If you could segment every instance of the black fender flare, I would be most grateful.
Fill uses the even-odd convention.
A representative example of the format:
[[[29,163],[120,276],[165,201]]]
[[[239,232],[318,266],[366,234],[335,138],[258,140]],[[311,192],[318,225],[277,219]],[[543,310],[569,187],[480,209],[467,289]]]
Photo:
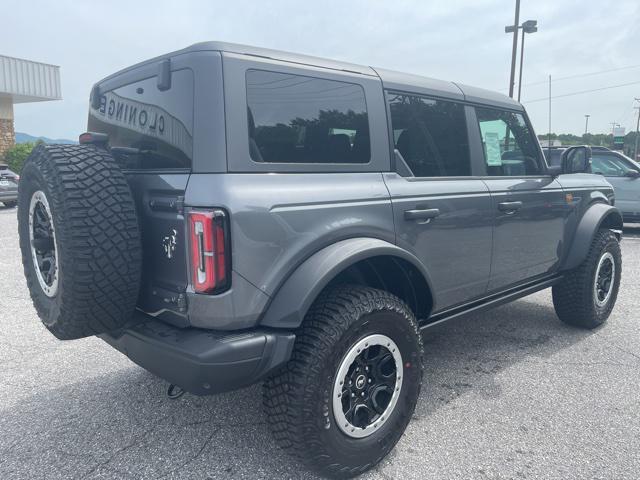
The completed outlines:
[[[259,323],[263,326],[278,328],[295,328],[299,327],[313,302],[324,288],[340,273],[350,266],[362,260],[378,256],[393,256],[408,261],[422,273],[432,293],[432,284],[424,266],[415,256],[403,249],[386,241],[374,238],[352,238],[337,242],[320,250],[312,255],[300,265],[293,272],[276,292]]]
[[[623,226],[623,221],[622,216],[618,209],[611,205],[600,202],[590,206],[580,220],[575,232],[572,242],[565,261],[561,270],[570,270],[578,267],[586,258],[596,232],[604,225],[613,230],[617,230],[621,233]]]

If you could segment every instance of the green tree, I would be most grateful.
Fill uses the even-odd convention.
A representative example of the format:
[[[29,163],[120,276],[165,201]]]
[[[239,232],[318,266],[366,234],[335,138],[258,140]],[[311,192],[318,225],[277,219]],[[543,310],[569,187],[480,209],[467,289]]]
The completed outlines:
[[[4,157],[4,163],[6,163],[12,171],[19,173],[26,159],[36,145],[35,143],[18,143],[5,152]]]

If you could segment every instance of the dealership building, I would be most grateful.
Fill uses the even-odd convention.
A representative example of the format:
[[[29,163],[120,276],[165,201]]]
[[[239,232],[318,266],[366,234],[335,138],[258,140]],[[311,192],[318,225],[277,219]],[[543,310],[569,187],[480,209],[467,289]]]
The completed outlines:
[[[62,99],[61,92],[60,71],[58,66],[0,55],[0,157],[15,144],[14,115],[14,104],[55,100]]]

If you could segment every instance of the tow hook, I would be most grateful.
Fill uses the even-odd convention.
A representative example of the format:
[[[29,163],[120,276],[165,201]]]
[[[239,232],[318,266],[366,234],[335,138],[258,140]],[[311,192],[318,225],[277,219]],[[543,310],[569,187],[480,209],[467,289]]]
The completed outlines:
[[[170,384],[167,391],[167,395],[169,399],[175,400],[182,396],[185,392],[182,388],[174,384]]]

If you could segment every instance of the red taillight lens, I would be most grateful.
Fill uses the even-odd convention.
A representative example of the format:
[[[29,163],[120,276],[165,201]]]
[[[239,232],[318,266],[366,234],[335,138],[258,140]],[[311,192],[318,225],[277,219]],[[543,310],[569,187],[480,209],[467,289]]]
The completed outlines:
[[[192,279],[194,291],[198,293],[211,293],[219,291],[227,287],[229,278],[228,267],[228,259],[226,249],[227,238],[226,231],[226,217],[224,212],[220,210],[212,211],[193,211],[189,213],[189,224],[191,248],[191,261]]]
[[[103,145],[107,144],[109,138],[107,134],[95,132],[86,132],[79,135],[79,144],[92,144]]]

